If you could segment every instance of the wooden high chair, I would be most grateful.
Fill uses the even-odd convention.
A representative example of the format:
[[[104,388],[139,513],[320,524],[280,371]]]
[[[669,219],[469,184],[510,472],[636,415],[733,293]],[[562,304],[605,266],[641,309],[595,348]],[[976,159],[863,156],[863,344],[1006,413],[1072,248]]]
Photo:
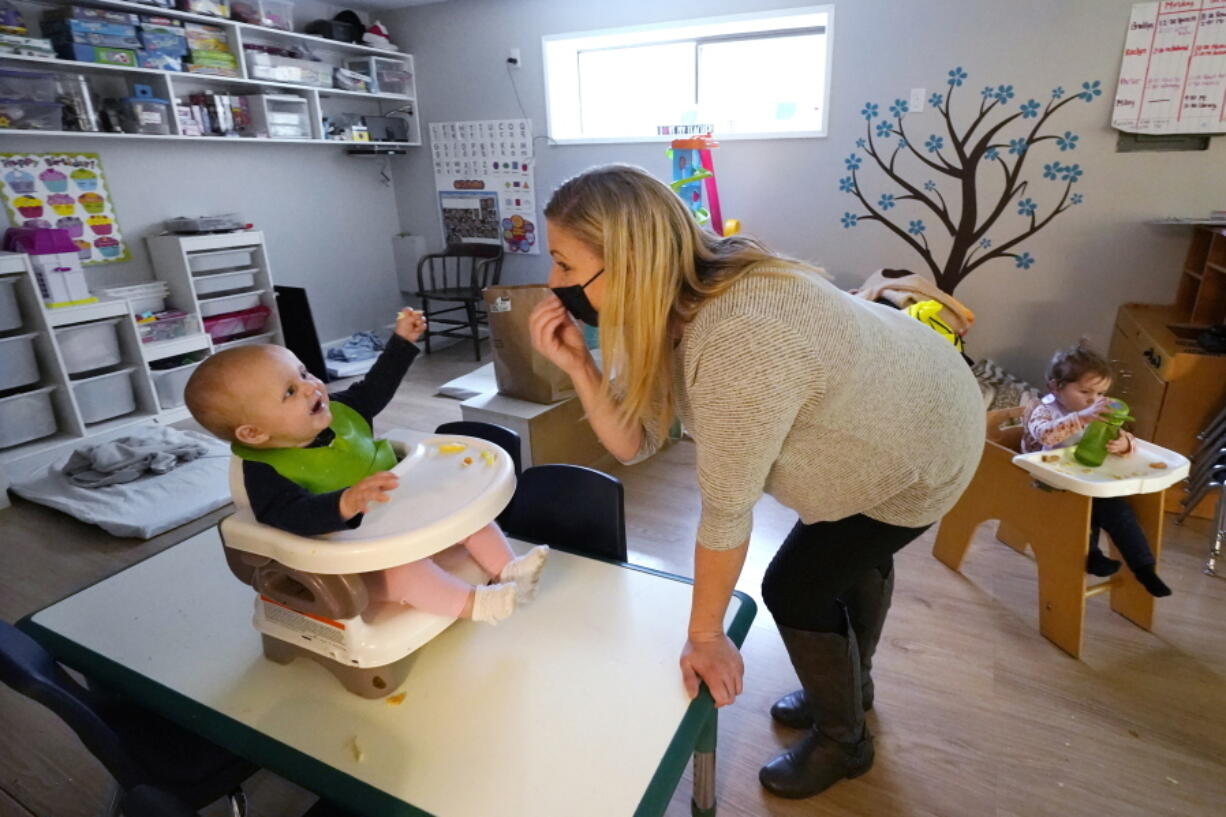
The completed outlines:
[[[1023,408],[988,412],[987,436],[983,456],[973,480],[955,507],[942,519],[933,549],[934,556],[948,567],[958,572],[976,530],[984,521],[999,520],[997,539],[1022,554],[1029,544],[1037,564],[1041,634],[1075,658],[1080,655],[1086,598],[1109,591],[1111,608],[1146,631],[1152,628],[1154,600],[1125,565],[1108,579],[1087,587],[1085,565],[1088,554],[1092,498],[1042,485],[1011,460],[1020,450],[1022,427],[1017,425],[1001,430],[1001,423],[1021,417]],[[1160,557],[1164,492],[1127,496],[1156,559]],[[1121,558],[1112,543],[1109,550],[1113,558]]]

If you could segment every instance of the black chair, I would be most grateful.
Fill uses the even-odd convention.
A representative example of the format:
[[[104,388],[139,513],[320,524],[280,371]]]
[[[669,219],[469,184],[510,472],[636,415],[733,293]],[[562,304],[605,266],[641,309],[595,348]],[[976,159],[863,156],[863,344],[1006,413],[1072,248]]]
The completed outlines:
[[[199,813],[180,798],[164,790],[145,784],[141,784],[134,787],[126,793],[120,803],[120,813],[125,817],[199,817]],[[348,817],[348,814],[325,801],[321,800],[315,803],[302,817]]]
[[[259,768],[161,717],[100,690],[84,686],[71,677],[39,643],[8,622],[0,621],[0,682],[51,710],[73,729],[87,749],[103,764],[120,788],[120,806],[141,785],[164,792],[153,799],[177,798],[188,808],[197,809],[228,796],[232,815],[245,815],[246,802],[240,785]]]
[[[484,312],[482,291],[485,287],[497,285],[500,281],[503,252],[501,245],[474,243],[450,244],[442,253],[428,254],[420,259],[417,270],[418,290],[415,295],[421,299],[422,309],[430,326],[425,335],[426,352],[431,353],[431,336],[456,337],[472,337],[476,361],[481,360],[479,325],[489,322]],[[430,301],[459,304],[431,311]],[[438,317],[460,311],[465,313],[464,319]],[[444,329],[434,329],[440,325],[448,327]]]
[[[509,535],[530,541],[547,544],[560,550],[622,562],[628,561],[624,509],[624,491],[620,480],[597,470],[571,464],[548,464],[528,468],[521,475],[505,529]]]

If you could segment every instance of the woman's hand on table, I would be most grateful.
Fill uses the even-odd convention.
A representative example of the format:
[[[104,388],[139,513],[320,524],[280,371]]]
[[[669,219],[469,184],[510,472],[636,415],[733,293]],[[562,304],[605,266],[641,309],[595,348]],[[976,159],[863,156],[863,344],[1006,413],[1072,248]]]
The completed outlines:
[[[683,648],[680,663],[686,692],[691,699],[697,696],[700,681],[705,681],[713,697],[717,708],[730,705],[743,690],[744,663],[738,649],[723,632],[707,636],[691,635]]]
[[[551,296],[534,309],[529,322],[531,340],[535,349],[568,374],[575,375],[591,358],[583,334],[559,299]]]

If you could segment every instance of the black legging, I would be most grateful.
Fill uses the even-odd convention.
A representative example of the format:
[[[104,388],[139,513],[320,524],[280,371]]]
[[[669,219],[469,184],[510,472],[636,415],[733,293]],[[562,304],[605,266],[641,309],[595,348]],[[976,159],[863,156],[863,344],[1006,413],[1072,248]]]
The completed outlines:
[[[1090,542],[1091,551],[1098,550],[1099,530],[1106,531],[1127,565],[1134,572],[1140,568],[1153,567],[1156,561],[1131,506],[1124,497],[1114,498],[1094,498],[1092,502],[1092,526]]]
[[[886,524],[861,514],[832,522],[821,522],[808,525],[798,521],[781,546],[765,572],[762,588],[763,600],[778,625],[796,629],[823,632],[842,632],[844,619],[840,599],[867,570],[876,569],[884,576],[888,576],[893,564],[893,554],[918,537],[929,527],[909,528]]]

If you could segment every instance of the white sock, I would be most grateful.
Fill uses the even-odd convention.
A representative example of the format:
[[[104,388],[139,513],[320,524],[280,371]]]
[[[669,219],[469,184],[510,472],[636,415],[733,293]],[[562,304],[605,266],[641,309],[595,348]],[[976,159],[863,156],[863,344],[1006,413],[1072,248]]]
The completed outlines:
[[[510,583],[476,586],[471,620],[494,624],[511,616],[515,609],[517,598],[516,586]]]
[[[535,596],[541,572],[549,554],[549,547],[541,545],[532,548],[528,553],[513,560],[506,565],[498,577],[499,582],[514,582],[518,599],[520,603],[531,601]]]

